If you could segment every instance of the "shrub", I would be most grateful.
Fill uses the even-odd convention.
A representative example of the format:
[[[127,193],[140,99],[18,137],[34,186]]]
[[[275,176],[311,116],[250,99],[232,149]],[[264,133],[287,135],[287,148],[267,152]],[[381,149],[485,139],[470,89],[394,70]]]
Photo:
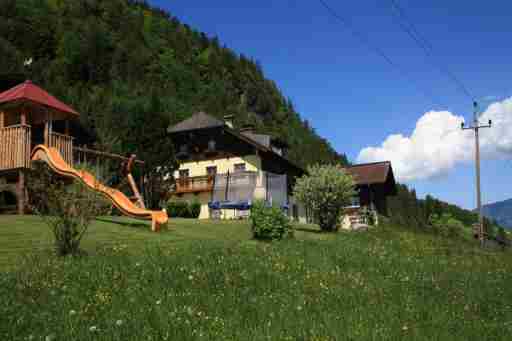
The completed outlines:
[[[445,237],[455,237],[461,234],[464,227],[463,223],[456,219],[449,213],[445,213],[440,216],[434,213],[430,218],[430,223],[435,233],[439,234]]]
[[[167,203],[167,208],[166,206],[168,216],[171,217],[178,217],[177,212],[177,210],[178,202],[177,202],[173,200],[169,200]]]
[[[250,217],[252,233],[255,239],[266,240],[275,240],[282,239],[285,237],[293,237],[293,229],[289,219],[281,210],[278,206],[268,206],[262,201],[255,201],[252,206]]]
[[[193,218],[197,219],[199,217],[201,209],[201,203],[196,199],[191,203],[184,201],[169,200],[167,203],[167,212],[170,217],[189,218]]]
[[[198,200],[194,200],[191,204],[190,202],[189,209],[188,207],[190,217],[195,219],[199,218],[199,217],[201,210],[201,204]]]
[[[80,244],[91,222],[99,215],[104,215],[110,206],[107,202],[104,197],[92,191],[80,182],[75,182],[65,181],[52,173],[45,164],[38,163],[29,178],[30,180],[28,184],[33,204],[31,207],[32,211],[39,215],[52,231],[57,254],[61,256],[70,255],[79,253]]]
[[[294,197],[305,206],[313,215],[323,231],[333,231],[339,229],[338,220],[343,212],[343,208],[349,204],[352,197],[356,195],[355,188],[355,184],[351,176],[342,169],[333,165],[317,165],[308,167],[308,173],[297,180],[294,190]]]
[[[509,240],[508,236],[503,227],[499,227],[497,231],[496,237],[496,241],[504,248],[508,246],[509,242]]]
[[[184,201],[179,201],[181,202],[177,202],[176,208],[177,210],[177,217],[185,218],[189,218],[190,216],[189,206],[188,202]]]
[[[188,203],[185,201],[179,201],[169,200],[167,204],[167,212],[170,217],[188,218],[190,216],[190,212]]]

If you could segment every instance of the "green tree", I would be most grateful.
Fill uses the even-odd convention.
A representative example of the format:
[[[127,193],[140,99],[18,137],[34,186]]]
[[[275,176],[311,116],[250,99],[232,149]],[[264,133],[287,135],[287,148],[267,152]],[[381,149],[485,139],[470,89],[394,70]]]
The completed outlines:
[[[344,208],[349,204],[352,197],[356,194],[354,181],[350,175],[346,173],[343,169],[333,165],[316,165],[308,167],[308,173],[297,180],[294,189],[294,197],[311,211],[317,220],[322,230],[327,231],[333,231],[338,229],[338,222]]]

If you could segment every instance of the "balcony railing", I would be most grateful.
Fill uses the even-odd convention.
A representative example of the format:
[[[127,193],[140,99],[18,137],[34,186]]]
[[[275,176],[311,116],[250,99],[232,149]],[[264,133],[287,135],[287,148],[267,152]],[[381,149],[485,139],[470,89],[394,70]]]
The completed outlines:
[[[63,158],[68,164],[73,165],[73,138],[72,136],[51,132],[49,135],[49,147],[55,148],[59,151]]]
[[[197,177],[192,177],[180,178],[176,179],[176,187],[175,194],[189,193],[210,192],[213,190],[214,176],[199,176]]]
[[[0,129],[0,170],[23,168],[30,168],[31,136],[31,128],[29,125],[20,125],[15,125],[6,127]]]

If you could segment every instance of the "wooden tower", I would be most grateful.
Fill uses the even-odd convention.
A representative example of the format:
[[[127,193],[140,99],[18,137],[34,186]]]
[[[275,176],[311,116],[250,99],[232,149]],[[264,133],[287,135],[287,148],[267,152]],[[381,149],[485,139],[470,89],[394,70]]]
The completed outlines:
[[[17,210],[20,215],[24,213],[27,200],[27,192],[25,186],[25,175],[30,166],[30,153],[34,146],[41,144],[58,149],[66,161],[73,164],[73,138],[70,134],[70,121],[78,119],[79,115],[76,111],[58,100],[30,81],[27,81],[0,94],[0,192],[7,192],[14,193],[17,198]]]

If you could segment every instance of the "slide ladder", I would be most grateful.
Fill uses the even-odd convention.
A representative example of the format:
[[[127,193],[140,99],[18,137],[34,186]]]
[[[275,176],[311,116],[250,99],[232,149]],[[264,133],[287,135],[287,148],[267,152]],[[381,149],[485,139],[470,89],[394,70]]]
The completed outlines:
[[[80,181],[90,189],[101,194],[113,203],[113,205],[121,211],[125,215],[137,219],[148,220],[152,220],[152,230],[156,232],[159,231],[162,224],[166,224],[168,220],[168,215],[164,210],[160,211],[153,211],[139,207],[135,204],[124,194],[120,191],[106,186],[100,183],[93,175],[86,171],[76,169],[69,165],[63,158],[57,149],[48,147],[44,145],[38,145],[33,150],[31,156],[31,161],[41,161],[46,162],[51,169],[56,173],[62,176],[72,178]]]

